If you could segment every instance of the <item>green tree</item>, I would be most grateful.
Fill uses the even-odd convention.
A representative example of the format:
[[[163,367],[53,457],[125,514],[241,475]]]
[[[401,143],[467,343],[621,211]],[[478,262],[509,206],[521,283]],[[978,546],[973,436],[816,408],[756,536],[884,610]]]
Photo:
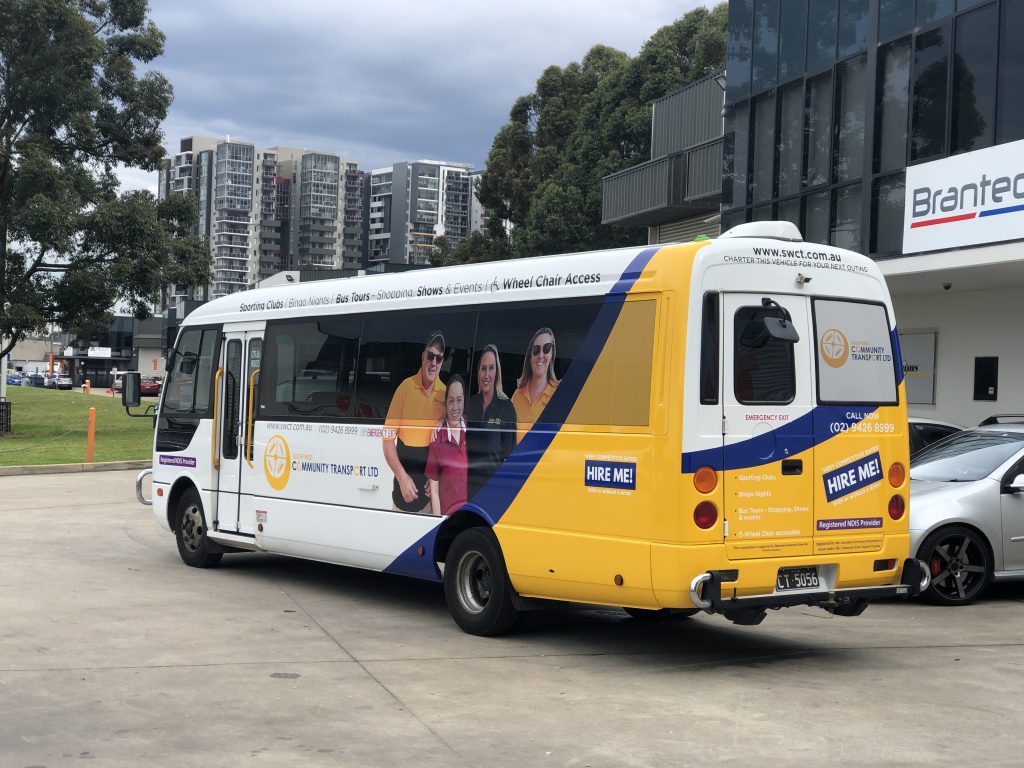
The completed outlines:
[[[644,242],[645,229],[601,225],[601,178],[650,159],[651,104],[655,99],[724,67],[728,6],[723,2],[711,9],[699,8],[655,32],[635,58],[600,44],[591,49],[580,64],[548,68],[538,80],[534,93],[518,98],[510,113],[510,122],[496,134],[479,189],[479,198],[491,215],[512,222],[511,251],[518,257],[565,251],[613,247]]]
[[[115,301],[125,302],[140,318],[149,315],[148,305],[168,282],[194,286],[210,280],[210,255],[202,239],[190,236],[197,214],[194,204],[180,197],[158,202],[147,191],[119,193],[115,169],[120,165],[156,171],[163,157],[161,125],[173,97],[170,83],[158,72],[137,73],[137,65],[149,63],[163,52],[164,36],[147,17],[147,0],[0,0],[0,355],[7,354],[26,332],[54,322],[68,328],[85,328],[103,323]]]

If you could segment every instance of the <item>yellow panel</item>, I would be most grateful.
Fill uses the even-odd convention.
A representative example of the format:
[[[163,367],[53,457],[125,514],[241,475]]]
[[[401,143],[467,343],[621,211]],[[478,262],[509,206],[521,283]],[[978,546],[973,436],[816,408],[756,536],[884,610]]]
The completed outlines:
[[[606,344],[566,422],[571,425],[575,424],[630,426],[645,426],[649,424],[651,394],[651,379],[657,302],[652,298],[640,301],[629,301],[623,306]]]

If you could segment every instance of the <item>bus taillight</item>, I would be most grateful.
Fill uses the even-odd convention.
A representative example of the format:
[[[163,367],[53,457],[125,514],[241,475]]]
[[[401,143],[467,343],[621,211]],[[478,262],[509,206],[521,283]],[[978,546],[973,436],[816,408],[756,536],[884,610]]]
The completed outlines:
[[[897,521],[901,519],[904,515],[906,506],[903,497],[898,494],[891,496],[888,506],[888,514],[892,520]]]
[[[697,526],[702,529],[709,529],[717,522],[718,516],[718,512],[716,507],[711,501],[702,501],[695,507],[693,515],[694,521]]]

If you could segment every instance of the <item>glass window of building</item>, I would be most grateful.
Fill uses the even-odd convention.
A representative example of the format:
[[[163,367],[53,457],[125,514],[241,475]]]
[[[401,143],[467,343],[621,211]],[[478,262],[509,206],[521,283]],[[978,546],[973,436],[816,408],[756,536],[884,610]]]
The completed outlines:
[[[782,83],[803,74],[806,54],[807,34],[807,0],[780,0],[778,81]]]
[[[866,54],[838,65],[837,70],[838,109],[837,118],[835,152],[835,180],[840,183],[862,177],[865,128],[865,104],[867,92],[867,65]]]
[[[908,0],[879,0],[878,33],[879,40],[884,41],[910,31],[914,25],[914,5]]]
[[[881,255],[897,255],[901,252],[904,221],[904,192],[905,188],[904,173],[877,179],[874,184],[872,199],[872,229],[870,243],[870,253]]]
[[[879,51],[878,79],[879,83],[876,95],[876,115],[874,157],[874,170],[883,172],[905,167],[909,113],[910,57],[910,40],[906,39],[884,47]]]
[[[947,100],[948,34],[946,27],[940,27],[917,36],[915,46],[911,138],[911,160],[916,161],[945,154],[946,104]]]
[[[779,0],[756,0],[754,10],[753,44],[751,90],[757,92],[775,85],[777,81],[779,40]]]
[[[801,186],[801,169],[803,125],[803,89],[800,83],[781,92],[779,97],[780,105],[780,125],[778,139],[779,166],[778,171],[778,196],[783,197],[799,193]]]
[[[805,196],[804,201],[804,221],[803,232],[805,241],[816,243],[829,243],[829,194],[826,190]]]
[[[800,198],[790,198],[792,199],[780,201],[777,206],[777,220],[791,222],[799,228],[801,223],[800,220]]]
[[[837,12],[838,0],[814,0],[808,4],[807,65],[807,72],[814,72],[832,64],[835,60],[837,36]]]
[[[869,5],[868,0],[841,0],[839,16],[838,41],[838,58],[844,58],[865,49],[867,40]]]
[[[966,10],[982,4],[990,0],[957,0],[956,6],[958,11]],[[1014,0],[1004,0],[1004,4],[1014,4]]]
[[[831,225],[831,243],[835,246],[855,251],[860,251],[861,243],[861,199],[862,189],[860,184],[855,184],[838,189],[834,192],[833,209],[834,213]]]
[[[804,177],[806,187],[829,182],[832,115],[832,83],[831,74],[827,73],[807,81],[807,92],[805,105],[806,165]]]
[[[918,27],[922,27],[952,14],[954,4],[953,0],[916,0],[916,21]]]
[[[1024,83],[1024,60],[1019,45],[1009,42],[1024,40],[1024,2],[1002,2],[1001,7],[1001,35],[1004,42],[1000,51],[998,92],[999,98],[997,141],[1001,143],[1024,139],[1024,99],[1020,98],[1021,83]]]
[[[993,145],[995,133],[997,47],[994,43],[998,38],[998,7],[993,4],[959,16],[956,25],[953,83],[952,152],[961,152],[984,148]]]
[[[727,175],[731,169],[731,184],[724,195],[730,200],[724,202],[734,207],[741,207],[747,204],[748,178],[748,167],[750,155],[749,136],[749,106],[745,104],[732,110],[731,117],[732,131],[727,133],[725,158]],[[729,137],[731,133],[731,153],[729,149]]]
[[[771,200],[773,196],[773,166],[775,146],[775,96],[768,96],[755,101],[754,138],[752,193],[752,202],[757,203]]]
[[[752,48],[753,22],[753,0],[733,0],[729,5],[727,48],[726,54],[728,75],[727,82],[727,102],[732,103],[747,97],[750,91],[750,83],[751,65],[750,52]]]

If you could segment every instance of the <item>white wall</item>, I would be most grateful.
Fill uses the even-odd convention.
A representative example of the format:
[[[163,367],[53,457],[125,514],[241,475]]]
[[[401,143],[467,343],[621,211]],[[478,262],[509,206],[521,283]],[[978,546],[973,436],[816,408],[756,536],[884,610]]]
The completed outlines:
[[[894,298],[897,326],[901,332],[937,330],[936,348],[935,406],[911,404],[910,413],[917,415],[926,415],[968,426],[976,425],[984,418],[995,413],[1024,413],[1024,295],[1019,288],[959,292],[955,289],[938,294],[899,296]],[[974,357],[998,356],[998,401],[974,401]]]

